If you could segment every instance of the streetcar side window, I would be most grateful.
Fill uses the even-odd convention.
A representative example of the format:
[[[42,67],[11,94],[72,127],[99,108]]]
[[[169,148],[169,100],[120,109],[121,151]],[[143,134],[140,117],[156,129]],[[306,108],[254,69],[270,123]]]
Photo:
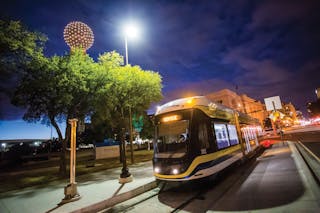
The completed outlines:
[[[214,128],[216,137],[217,145],[218,149],[222,149],[230,146],[230,143],[228,135],[227,126],[224,124],[222,124],[214,123]]]
[[[234,145],[239,144],[239,142],[236,129],[235,125],[233,125],[227,124],[227,125],[229,136],[230,145]]]

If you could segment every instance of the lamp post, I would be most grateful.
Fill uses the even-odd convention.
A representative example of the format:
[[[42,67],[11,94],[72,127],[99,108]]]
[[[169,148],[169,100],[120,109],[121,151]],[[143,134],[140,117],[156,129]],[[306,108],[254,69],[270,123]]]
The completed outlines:
[[[131,182],[132,180],[132,176],[129,172],[126,162],[126,149],[124,137],[121,137],[124,139],[121,141],[122,147],[122,162],[123,164],[122,173],[120,174],[119,183],[124,183]],[[138,33],[137,27],[136,27],[132,24],[128,25],[126,25],[124,29],[125,49],[125,55],[126,61],[125,65],[127,66],[129,64],[128,61],[128,37],[136,37]],[[130,138],[131,158],[131,162],[134,163],[133,156],[132,131],[133,133],[132,126],[132,117],[131,106],[129,106],[129,126]],[[121,133],[124,134],[124,132]]]

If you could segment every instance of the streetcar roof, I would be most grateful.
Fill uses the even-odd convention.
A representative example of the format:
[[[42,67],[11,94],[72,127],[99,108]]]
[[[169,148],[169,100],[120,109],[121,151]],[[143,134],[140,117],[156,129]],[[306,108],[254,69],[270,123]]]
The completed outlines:
[[[160,106],[158,108],[155,114],[156,115],[164,114],[164,113],[187,109],[196,108],[201,110],[209,116],[213,118],[217,118],[226,120],[230,120],[234,119],[234,113],[238,111],[235,110],[230,108],[216,102],[210,100],[204,96],[192,96],[194,97],[183,98],[174,100]],[[256,119],[249,116],[249,115],[238,112],[239,116],[239,122],[242,123],[251,124],[255,123],[257,124],[260,122]]]
[[[183,98],[174,100],[160,106],[159,106],[155,115],[157,115],[172,111],[187,109],[194,108],[199,108],[199,106],[206,107],[212,110],[214,110],[219,109],[233,114],[234,110],[216,102],[210,100],[204,96],[192,96],[194,97]]]

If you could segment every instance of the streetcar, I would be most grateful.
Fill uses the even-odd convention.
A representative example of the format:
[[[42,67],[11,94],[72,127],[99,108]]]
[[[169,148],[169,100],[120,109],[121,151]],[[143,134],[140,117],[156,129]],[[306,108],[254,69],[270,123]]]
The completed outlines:
[[[194,97],[178,99],[167,103],[158,108],[154,118],[155,124],[155,134],[153,163],[154,175],[158,180],[175,181],[187,181],[207,177],[212,175],[220,171],[240,159],[245,155],[252,153],[259,145],[258,138],[262,134],[262,130],[258,120],[215,102],[211,101],[204,96],[194,96]],[[241,134],[241,140],[238,139]]]

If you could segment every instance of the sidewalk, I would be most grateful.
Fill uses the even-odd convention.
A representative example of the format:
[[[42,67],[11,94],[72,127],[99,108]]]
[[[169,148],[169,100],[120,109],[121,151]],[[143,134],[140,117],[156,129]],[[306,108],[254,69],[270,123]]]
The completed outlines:
[[[103,172],[100,172],[78,177],[76,179],[78,185],[77,189],[81,197],[79,200],[59,206],[57,205],[64,197],[64,188],[68,183],[64,185],[51,183],[45,187],[32,187],[16,192],[8,193],[8,196],[0,199],[0,212],[20,213],[21,212],[27,213],[48,212],[58,213],[65,212],[95,212],[101,209],[108,207],[108,203],[113,205],[135,196],[138,194],[156,187],[155,177],[153,176],[152,161],[131,165],[129,165],[129,171],[133,176],[133,181],[122,185],[117,182],[121,172],[121,168],[110,169]]]

